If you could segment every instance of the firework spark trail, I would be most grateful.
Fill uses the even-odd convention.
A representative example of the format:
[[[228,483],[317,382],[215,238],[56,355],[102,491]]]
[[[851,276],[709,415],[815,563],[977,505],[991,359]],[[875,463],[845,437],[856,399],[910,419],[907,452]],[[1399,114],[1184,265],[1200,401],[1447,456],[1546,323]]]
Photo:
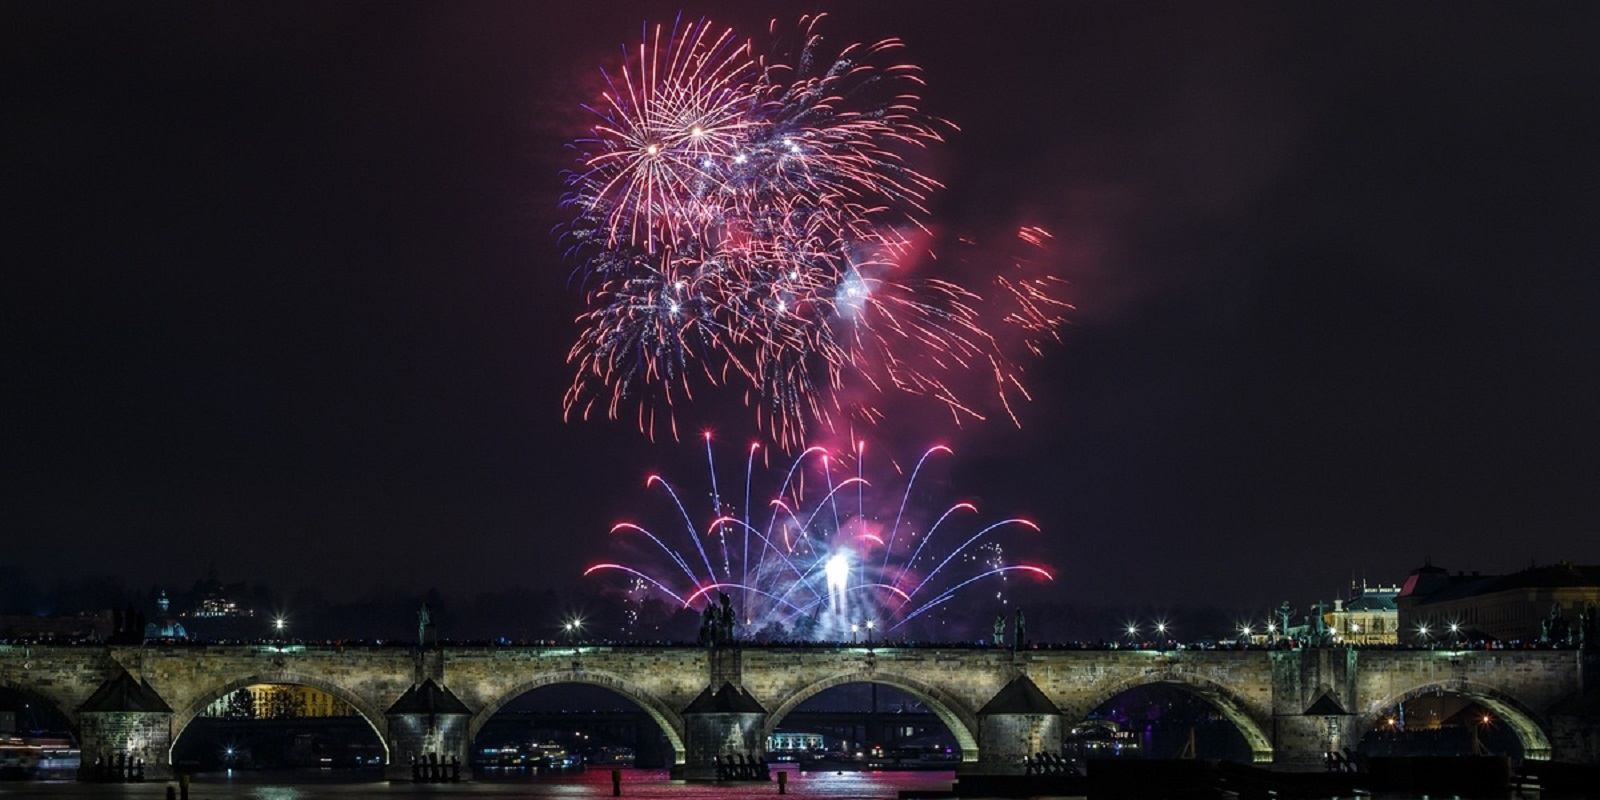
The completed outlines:
[[[697,582],[695,575],[687,563],[678,552],[663,542],[650,531],[640,526],[630,523],[619,523],[611,529],[612,534],[624,530],[632,530],[643,534],[654,542],[673,559],[674,563],[681,568],[692,582]]]
[[[674,504],[680,513],[686,526],[693,530],[693,524],[687,510],[670,484],[664,479],[656,475],[650,475],[646,482],[647,487],[656,484],[661,485],[671,498]],[[692,538],[696,548],[705,564],[709,580],[715,580],[715,571],[705,550],[697,536]]]
[[[982,409],[955,387],[965,374],[992,374],[1004,408],[1023,384],[993,331],[1013,325],[1041,338],[1061,323],[1048,281],[1003,278],[995,290],[1017,307],[990,320],[985,299],[948,280],[912,277],[916,236],[930,236],[928,199],[942,184],[911,165],[909,155],[941,141],[956,126],[920,111],[921,70],[896,59],[905,45],[896,38],[828,50],[815,16],[802,17],[795,36],[783,37],[775,20],[768,32],[779,43],[759,57],[752,43],[706,21],[646,27],[637,48],[624,48],[624,64],[604,75],[607,91],[587,109],[595,118],[590,135],[573,143],[579,166],[567,175],[568,255],[579,261],[588,309],[577,318],[581,333],[567,355],[576,372],[563,400],[566,415],[587,418],[600,403],[612,419],[635,403],[640,427],[653,437],[660,423],[677,439],[674,405],[692,400],[695,387],[740,387],[761,429],[785,449],[797,449],[816,424],[828,429],[845,416],[873,423],[885,413],[857,392],[922,394],[944,403],[955,419],[983,419]],[[1050,238],[1042,228],[1024,228],[1019,235],[1036,246]]]
[[[641,38],[636,66],[623,64],[620,87],[606,74],[608,89],[601,105],[588,109],[603,121],[594,127],[596,154],[587,160],[587,171],[575,179],[580,188],[578,196],[590,202],[609,197],[613,202],[597,220],[610,247],[628,241],[653,254],[659,244],[677,239],[677,232],[714,221],[716,211],[698,199],[702,160],[734,147],[741,129],[748,125],[748,92],[742,88],[752,67],[747,44],[738,44],[731,28],[715,35],[708,20],[690,24],[680,36],[676,22],[664,45],[661,24]]]
[[[720,515],[722,506],[716,478],[716,472],[711,443],[711,432],[704,432],[703,437],[705,443],[707,464],[711,485],[712,506]],[[714,530],[722,550],[724,571],[724,577],[732,578],[730,556],[724,527],[719,525]]]
[[[908,567],[915,567],[922,550],[946,520],[958,510],[962,510],[977,513],[977,508],[971,504],[962,502],[953,505],[942,514],[928,530],[919,543],[906,563]]]
[[[912,490],[924,464],[930,456],[937,452],[952,454],[951,449],[939,444],[925,451],[919,459],[914,468],[907,485],[907,489],[901,500],[891,531],[891,537],[885,549],[883,568],[887,569],[889,559],[893,551],[894,539],[894,534],[898,532]],[[909,563],[915,563],[915,554]]]
[[[971,584],[987,578],[998,576],[1011,572],[1020,571],[1031,572],[1047,579],[1053,579],[1049,572],[1041,568],[1027,565],[1012,565],[992,569],[967,579],[943,592],[933,599],[928,601],[890,626],[889,630],[897,629],[913,619],[953,598],[959,590]]]
[[[947,602],[956,592],[983,579],[1017,573],[1052,579],[1050,571],[1040,566],[1002,563],[993,539],[1002,530],[1018,528],[1037,533],[1039,527],[1026,519],[1009,518],[983,525],[952,549],[939,552],[938,566],[922,574],[915,567],[936,532],[959,511],[977,513],[973,504],[956,501],[923,530],[924,517],[909,501],[928,457],[951,450],[941,445],[924,451],[897,499],[867,478],[864,460],[865,442],[854,442],[855,465],[818,445],[806,449],[787,466],[761,481],[761,488],[774,491],[764,503],[772,508],[766,527],[751,525],[752,499],[762,495],[756,490],[754,446],[747,457],[745,509],[729,509],[713,490],[707,524],[697,525],[678,490],[659,474],[648,477],[646,488],[662,490],[683,522],[682,537],[690,539],[706,568],[703,579],[682,552],[639,524],[624,522],[613,527],[616,534],[642,534],[668,555],[668,575],[651,572],[648,558],[639,564],[611,561],[591,567],[585,575],[619,571],[644,580],[629,591],[638,592],[647,584],[684,607],[729,592],[739,611],[744,636],[763,635],[802,638],[840,638],[862,620],[879,620],[893,630]],[[953,566],[981,542],[997,554],[976,576]],[[700,539],[709,537],[724,544],[724,560],[740,555],[740,564],[725,564],[720,579]],[[715,473],[714,454],[708,443],[706,468]],[[726,541],[730,534],[743,538],[737,547]],[[848,477],[834,480],[835,469]],[[881,521],[894,519],[886,531]]]
[[[591,566],[585,570],[584,575],[589,576],[597,572],[605,570],[619,570],[635,576],[658,588],[664,593],[687,606],[689,602],[672,592],[671,589],[647,574],[633,568],[623,565],[611,563],[600,563]]]
[[[790,493],[796,473],[800,468],[806,457],[815,454],[826,454],[826,449],[820,446],[812,446],[804,451],[792,461],[790,467],[776,493],[776,499],[771,504],[773,508],[771,517],[769,518],[767,530],[771,530],[777,521],[779,509],[784,507],[781,499]],[[764,544],[762,555],[758,561],[758,565],[765,563],[766,549]],[[747,472],[747,485],[750,478]],[[747,518],[749,505],[747,499]]]
[[[745,487],[743,509],[744,513],[743,526],[746,531],[750,530],[749,517],[751,486],[751,479],[755,454],[759,449],[759,443],[752,443],[747,458]],[[741,583],[748,583],[749,543],[747,535],[742,538],[743,545],[741,561]]]
[[[784,553],[788,552],[787,548],[775,548],[773,550],[775,555],[789,570],[794,572],[796,577],[802,580],[806,579],[807,573],[794,564],[792,560]],[[746,524],[741,527],[748,534],[753,534],[763,541],[770,543],[769,537],[762,531],[752,528]],[[730,517],[724,517],[716,522],[730,522],[734,520]],[[741,582],[747,586],[750,581],[746,580]]]
[[[991,531],[1008,524],[1020,524],[1037,531],[1038,527],[1026,519],[1014,518],[995,523],[981,530],[947,555],[934,570],[930,571],[907,595],[915,596],[927,582],[939,573],[953,559],[969,546]]]

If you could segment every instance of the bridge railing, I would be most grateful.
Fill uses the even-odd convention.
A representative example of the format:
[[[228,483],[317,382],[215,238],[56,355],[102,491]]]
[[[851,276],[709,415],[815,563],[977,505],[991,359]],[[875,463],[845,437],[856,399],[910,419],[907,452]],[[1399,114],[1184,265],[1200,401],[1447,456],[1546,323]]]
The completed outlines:
[[[299,640],[295,639],[207,640],[155,639],[136,645],[121,644],[112,646],[172,649],[192,649],[250,647],[260,652],[295,653],[400,650],[416,649],[417,642],[401,640]],[[428,647],[462,651],[544,650],[570,652],[576,647],[588,651],[639,649],[703,649],[707,646],[692,641],[583,639],[569,642],[554,640],[448,640]],[[735,646],[754,649],[796,649],[881,651],[938,649],[955,650],[1013,650],[1012,646],[981,641],[767,641],[739,640]],[[1299,643],[1253,644],[1221,642],[1173,642],[1162,645],[1150,642],[1083,641],[1031,642],[1020,649],[1030,651],[1082,650],[1086,651],[1151,650],[1171,651],[1218,650],[1253,651],[1303,649],[1310,647]],[[1526,641],[1493,642],[1475,641],[1433,641],[1424,643],[1325,645],[1321,649],[1369,651],[1578,650],[1580,646]],[[0,653],[14,653],[33,648],[103,648],[109,645],[104,641],[41,639],[0,639]]]

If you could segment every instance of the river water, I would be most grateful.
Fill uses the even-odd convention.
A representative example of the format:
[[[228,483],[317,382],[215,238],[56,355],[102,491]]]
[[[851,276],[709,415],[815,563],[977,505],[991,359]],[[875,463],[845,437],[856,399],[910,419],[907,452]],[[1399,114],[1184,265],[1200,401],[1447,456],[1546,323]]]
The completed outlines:
[[[594,769],[583,774],[516,780],[483,780],[457,784],[423,785],[401,782],[353,780],[349,773],[243,773],[231,778],[221,774],[200,776],[191,783],[189,800],[356,800],[367,797],[382,800],[414,800],[516,798],[531,800],[587,800],[613,797],[610,769]],[[954,772],[884,772],[804,773],[788,770],[787,797],[818,800],[897,800],[901,791],[942,791],[951,789]],[[732,784],[705,784],[671,780],[665,770],[623,770],[622,797],[646,800],[741,800],[745,798],[777,798],[778,783]],[[164,800],[170,781],[133,784],[90,784],[71,781],[0,782],[0,800]],[[1363,797],[1367,800],[1427,800],[1431,795],[1381,793]],[[1478,795],[1478,800],[1527,800],[1525,794]],[[1460,795],[1432,794],[1436,800],[1460,800]],[[1600,798],[1592,792],[1577,797]]]
[[[223,774],[198,776],[190,786],[190,800],[311,800],[315,798],[391,798],[395,800],[505,798],[556,798],[575,800],[612,797],[611,769],[592,769],[582,774],[498,782],[490,780],[438,785],[352,781],[336,773],[241,773],[230,779]],[[838,800],[894,800],[902,790],[949,790],[953,779],[953,772],[789,772],[786,797]],[[622,797],[646,800],[734,800],[738,798],[778,796],[778,782],[755,784],[704,784],[670,780],[666,771],[629,769],[622,772]],[[0,799],[35,800],[163,800],[169,782],[113,785],[65,782],[0,782]]]

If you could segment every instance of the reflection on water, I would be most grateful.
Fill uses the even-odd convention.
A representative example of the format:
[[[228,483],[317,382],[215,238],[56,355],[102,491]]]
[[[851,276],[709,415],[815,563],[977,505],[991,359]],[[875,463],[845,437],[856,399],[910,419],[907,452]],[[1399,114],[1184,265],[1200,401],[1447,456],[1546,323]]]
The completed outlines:
[[[508,780],[490,779],[450,785],[425,785],[362,779],[349,771],[259,772],[238,774],[231,778],[223,774],[200,776],[191,785],[190,800],[353,800],[370,797],[385,800],[415,800],[501,798],[528,798],[532,800],[581,800],[612,797],[610,769],[592,769],[584,774]],[[787,797],[827,800],[897,800],[901,791],[939,791],[951,789],[954,772],[799,772],[788,768]],[[755,797],[777,797],[777,783],[705,784],[670,780],[665,770],[623,769],[622,797],[646,800],[738,800]],[[0,782],[0,800],[164,800],[168,787],[177,784],[161,782],[116,785],[69,782]],[[1366,800],[1424,800],[1428,795],[1382,793],[1361,796]],[[1523,800],[1528,796],[1509,793],[1501,795],[1478,795],[1478,800]]]
[[[607,798],[612,797],[611,770],[593,769],[579,775],[507,780],[486,779],[463,784],[439,785],[342,780],[349,773],[260,773],[203,775],[191,783],[190,800],[309,800],[313,798],[345,798],[378,797],[402,800],[457,797],[467,800],[486,797],[547,798]],[[846,800],[894,800],[901,790],[949,790],[954,774],[950,772],[888,772],[804,773],[788,770],[788,797]],[[670,780],[665,770],[622,770],[622,797],[662,800],[727,800],[777,794],[776,776],[772,783],[714,785]],[[14,782],[0,784],[0,799],[108,800],[112,798],[163,800],[168,782],[118,785]]]

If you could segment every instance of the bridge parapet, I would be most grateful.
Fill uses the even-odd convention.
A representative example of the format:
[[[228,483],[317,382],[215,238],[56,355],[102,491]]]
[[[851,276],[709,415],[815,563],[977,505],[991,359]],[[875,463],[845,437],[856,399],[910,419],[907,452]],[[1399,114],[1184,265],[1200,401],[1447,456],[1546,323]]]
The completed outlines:
[[[78,725],[78,710],[99,688],[124,671],[112,656],[110,650],[102,646],[86,647],[55,645],[0,645],[0,687],[21,691],[50,704],[72,724]]]

